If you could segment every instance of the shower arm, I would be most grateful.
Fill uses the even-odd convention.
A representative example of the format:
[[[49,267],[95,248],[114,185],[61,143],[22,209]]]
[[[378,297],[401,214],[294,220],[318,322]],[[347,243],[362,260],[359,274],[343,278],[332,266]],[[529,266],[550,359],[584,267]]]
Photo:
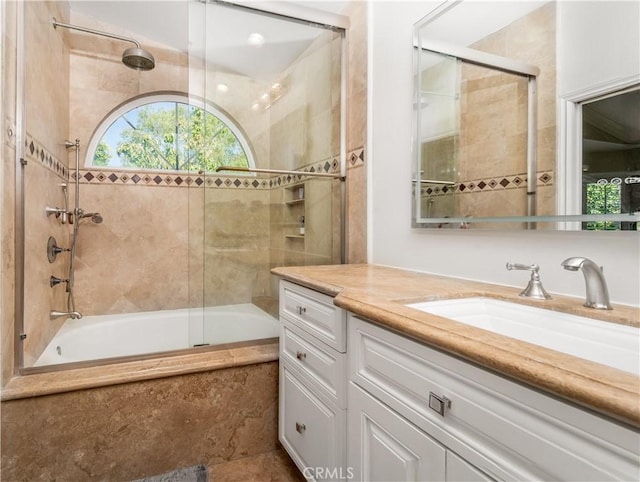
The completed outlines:
[[[303,171],[285,170],[270,169],[254,168],[231,166],[220,166],[216,168],[215,172],[227,171],[260,173],[273,174],[283,174],[304,176],[315,177],[338,178],[342,180],[342,177],[339,172],[334,174],[330,173],[307,172]]]
[[[135,44],[137,48],[141,49],[141,44],[133,38],[121,36],[107,32],[97,30],[85,27],[68,24],[62,22],[58,22],[54,16],[52,22],[54,28],[61,27],[84,32],[97,35],[111,38]]]

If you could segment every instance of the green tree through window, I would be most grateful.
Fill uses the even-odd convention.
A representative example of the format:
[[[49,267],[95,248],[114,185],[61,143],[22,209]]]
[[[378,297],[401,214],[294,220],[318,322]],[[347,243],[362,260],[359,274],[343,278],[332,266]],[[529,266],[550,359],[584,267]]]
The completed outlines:
[[[586,214],[621,214],[621,190],[619,185],[611,184],[606,184],[590,183],[586,185]],[[610,222],[598,221],[596,222],[586,222],[586,229],[591,230],[620,230],[620,222]]]
[[[222,165],[249,167],[249,162],[245,150],[230,126],[217,116],[199,107],[176,101],[159,101],[145,104],[134,108],[121,115],[107,128],[94,151],[92,165],[99,166],[120,167],[142,169],[161,169],[187,171],[212,171]]]

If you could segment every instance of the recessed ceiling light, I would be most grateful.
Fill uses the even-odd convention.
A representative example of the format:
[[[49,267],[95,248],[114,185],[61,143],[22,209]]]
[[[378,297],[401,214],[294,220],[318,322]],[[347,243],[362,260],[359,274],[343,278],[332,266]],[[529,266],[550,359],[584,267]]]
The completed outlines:
[[[281,84],[279,83],[274,83],[273,85],[272,83],[271,89],[273,90],[277,90],[281,88]]]
[[[217,91],[221,93],[225,93],[229,91],[229,87],[225,84],[217,84],[216,89]]]
[[[260,107],[261,106],[257,103],[255,103],[251,106],[252,110],[257,111]]]
[[[247,40],[248,44],[256,47],[260,47],[265,44],[265,40],[264,36],[259,33],[255,32],[250,34]]]
[[[264,93],[261,97],[262,100],[267,100],[269,99],[269,95],[268,93]]]

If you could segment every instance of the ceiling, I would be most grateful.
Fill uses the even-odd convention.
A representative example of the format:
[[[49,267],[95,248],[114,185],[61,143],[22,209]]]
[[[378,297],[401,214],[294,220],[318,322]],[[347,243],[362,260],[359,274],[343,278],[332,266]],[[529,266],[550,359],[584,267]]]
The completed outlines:
[[[306,24],[288,21],[272,16],[212,3],[204,3],[198,0],[155,1],[145,0],[124,1],[120,0],[70,0],[71,12],[92,17],[107,25],[112,25],[140,38],[143,45],[151,50],[154,44],[184,52],[197,58],[206,58],[208,65],[215,65],[216,69],[245,76],[267,83],[278,77],[311,43],[315,38],[327,30]],[[310,16],[320,13],[341,14],[349,1],[299,1],[267,2],[277,7],[293,7],[305,9]],[[248,45],[248,37],[256,32],[264,37],[264,44],[260,46]],[[259,9],[261,2],[253,2]]]

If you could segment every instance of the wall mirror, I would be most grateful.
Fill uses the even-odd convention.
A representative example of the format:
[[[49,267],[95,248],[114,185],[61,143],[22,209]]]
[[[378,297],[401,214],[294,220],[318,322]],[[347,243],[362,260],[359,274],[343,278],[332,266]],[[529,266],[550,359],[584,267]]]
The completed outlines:
[[[637,230],[640,217],[640,82],[575,104],[579,112],[574,132],[560,134],[575,139],[579,146],[570,166],[558,155],[559,138],[557,79],[557,1],[505,2],[449,1],[440,5],[414,26],[414,163],[412,185],[414,227],[437,228],[476,228],[619,230]]]

